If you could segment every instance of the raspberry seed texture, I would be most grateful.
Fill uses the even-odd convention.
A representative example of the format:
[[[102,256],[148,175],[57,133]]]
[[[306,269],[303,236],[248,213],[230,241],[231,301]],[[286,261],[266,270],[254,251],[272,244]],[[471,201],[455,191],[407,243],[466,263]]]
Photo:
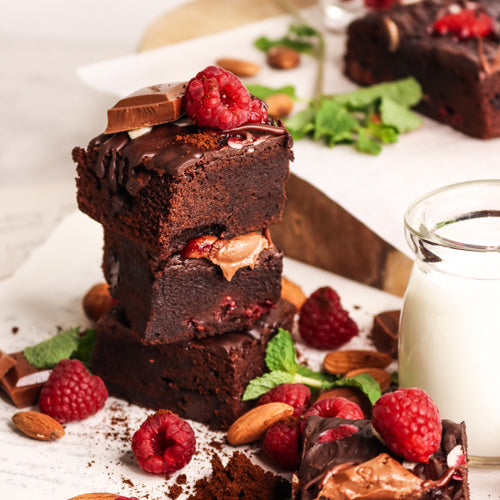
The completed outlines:
[[[307,344],[320,349],[334,349],[344,344],[359,333],[358,327],[347,311],[342,308],[338,294],[330,287],[322,287],[313,293],[305,302],[301,307],[299,321],[299,331],[302,338]]]
[[[430,397],[423,390],[415,388],[404,389],[400,388],[394,392],[385,394],[378,399],[372,410],[372,423],[374,428],[379,434],[389,448],[396,454],[410,461],[428,463],[430,456],[440,448],[442,429],[441,420],[438,409]]]
[[[108,396],[107,390],[101,378],[95,375],[91,375],[80,360],[62,359],[53,369],[47,381],[43,386],[38,403],[40,411],[49,415],[61,423],[78,420],[82,420],[94,414],[104,406]]]
[[[221,68],[214,66],[209,66],[200,72],[188,82],[184,97],[184,104],[187,115],[199,126],[214,127],[224,130],[234,128],[248,122],[265,122],[267,118],[267,110],[261,101],[250,95],[247,89],[235,75]]]
[[[132,450],[140,467],[147,472],[153,474],[171,474],[187,465],[195,452],[196,441],[193,429],[185,420],[167,410],[160,410],[154,414],[149,416],[135,433],[132,439]]]

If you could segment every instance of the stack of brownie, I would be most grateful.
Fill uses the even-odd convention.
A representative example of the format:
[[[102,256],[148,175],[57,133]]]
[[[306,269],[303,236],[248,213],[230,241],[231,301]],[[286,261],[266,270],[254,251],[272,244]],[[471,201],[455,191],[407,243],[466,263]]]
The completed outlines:
[[[141,90],[121,101],[109,111],[107,131],[92,140],[86,149],[74,148],[73,157],[77,164],[78,205],[81,210],[102,224],[104,229],[103,271],[117,306],[97,323],[98,336],[93,358],[93,370],[103,378],[110,393],[146,407],[170,409],[185,417],[204,422],[215,428],[226,428],[248,408],[240,399],[248,382],[263,373],[266,343],[279,327],[289,328],[295,311],[294,307],[281,299],[282,252],[272,244],[267,227],[280,220],[285,202],[284,184],[288,176],[292,141],[286,129],[271,122],[246,124],[230,131],[196,126],[182,117],[182,85],[159,85]],[[145,114],[150,126],[143,128]]]

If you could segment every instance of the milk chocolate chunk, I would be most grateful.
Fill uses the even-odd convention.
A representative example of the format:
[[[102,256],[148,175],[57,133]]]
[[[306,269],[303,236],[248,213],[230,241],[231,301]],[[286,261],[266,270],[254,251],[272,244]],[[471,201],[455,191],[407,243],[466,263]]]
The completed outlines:
[[[383,312],[375,316],[373,326],[370,335],[372,341],[378,351],[386,353],[396,359],[397,358],[398,344],[399,321],[400,317],[400,310],[392,310]]]
[[[152,126],[174,121],[181,117],[182,101],[187,82],[178,82],[173,83],[154,85],[143,88],[120,100],[107,112],[108,122],[105,133],[108,134],[138,129],[144,127]]]
[[[20,408],[30,406],[37,403],[40,392],[50,373],[50,370],[38,369],[29,363],[21,351],[8,355],[15,360],[15,364],[0,380],[0,386],[7,394],[15,405]]]
[[[15,359],[11,356],[7,354],[0,350],[0,378],[3,378],[4,376],[16,363]]]

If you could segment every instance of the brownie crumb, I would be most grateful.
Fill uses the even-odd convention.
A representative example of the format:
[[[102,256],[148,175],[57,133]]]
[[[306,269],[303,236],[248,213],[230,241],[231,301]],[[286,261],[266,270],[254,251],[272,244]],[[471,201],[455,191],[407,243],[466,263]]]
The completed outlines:
[[[227,466],[223,467],[220,457],[215,453],[211,459],[212,475],[197,481],[194,487],[195,493],[188,498],[188,500],[217,500],[221,498],[228,500],[279,500],[285,500],[291,497],[291,487],[288,481],[269,472],[264,471],[260,466],[253,464],[247,456],[240,452],[235,452],[230,458]]]
[[[186,484],[187,482],[187,476],[184,474],[179,474],[176,479],[176,483],[180,485],[181,484]]]
[[[183,492],[183,488],[177,484],[175,484],[170,487],[168,492],[167,494],[168,498],[173,499],[173,500],[178,498]]]
[[[19,330],[19,327],[15,326],[14,325],[11,329],[12,334],[17,334]]]

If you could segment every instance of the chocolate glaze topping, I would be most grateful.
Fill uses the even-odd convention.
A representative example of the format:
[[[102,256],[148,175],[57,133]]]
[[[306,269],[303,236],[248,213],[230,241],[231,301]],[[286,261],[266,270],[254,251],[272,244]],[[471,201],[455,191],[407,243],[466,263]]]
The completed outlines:
[[[240,137],[247,140],[250,136],[254,142],[278,135],[284,135],[288,133],[285,127],[268,124],[249,124],[230,130],[205,129],[192,125],[183,127],[175,122],[154,127],[152,131],[132,140],[125,131],[112,135],[101,134],[89,142],[88,151],[96,151],[95,173],[103,181],[109,189],[116,192],[120,186],[124,186],[130,195],[135,196],[149,182],[149,172],[153,170],[174,178],[182,177],[186,169],[196,163],[211,151],[229,149],[227,143],[229,138]],[[210,137],[211,141],[182,140],[195,134]]]

